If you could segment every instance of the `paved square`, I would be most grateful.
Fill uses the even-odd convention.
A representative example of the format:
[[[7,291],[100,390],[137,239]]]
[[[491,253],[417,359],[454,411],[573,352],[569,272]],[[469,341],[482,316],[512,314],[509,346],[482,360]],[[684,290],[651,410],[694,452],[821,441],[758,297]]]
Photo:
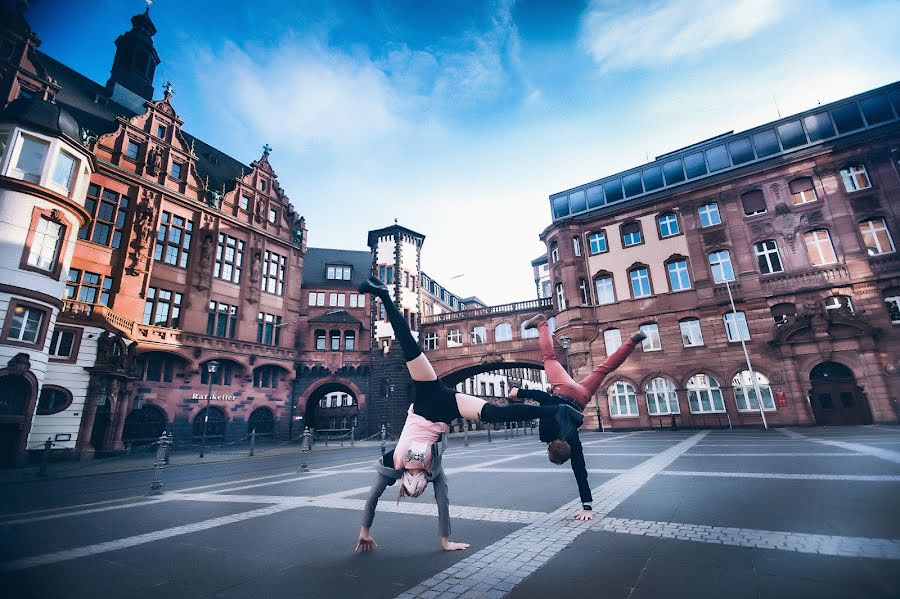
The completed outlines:
[[[296,464],[261,459],[243,464],[240,475],[219,464],[212,475],[204,465],[167,471],[168,492],[158,497],[124,496],[138,481],[138,473],[5,484],[3,515],[0,519],[0,583],[16,598],[67,596],[226,598],[237,597],[676,597],[680,596],[779,597],[900,597],[900,428],[877,426],[839,429],[672,431],[582,435],[596,509],[594,521],[576,523],[577,491],[570,467],[550,464],[535,436],[493,441],[473,438],[470,448],[454,437],[446,452],[454,540],[472,543],[468,552],[440,552],[436,508],[430,491],[418,499],[397,501],[393,486],[381,498],[372,532],[380,547],[370,555],[351,554],[378,447],[312,452],[310,473],[297,473]],[[72,492],[30,506],[33,496],[59,489],[65,481]]]

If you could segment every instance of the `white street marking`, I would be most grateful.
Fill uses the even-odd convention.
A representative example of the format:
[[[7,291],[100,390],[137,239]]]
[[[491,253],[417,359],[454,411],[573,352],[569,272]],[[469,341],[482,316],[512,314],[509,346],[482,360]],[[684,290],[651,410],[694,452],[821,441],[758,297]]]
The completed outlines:
[[[779,431],[786,436],[793,438],[805,439],[811,441],[822,444],[830,445],[857,452],[896,463],[900,463],[900,452],[871,446],[862,444],[820,439],[800,434],[790,430],[781,428]]]

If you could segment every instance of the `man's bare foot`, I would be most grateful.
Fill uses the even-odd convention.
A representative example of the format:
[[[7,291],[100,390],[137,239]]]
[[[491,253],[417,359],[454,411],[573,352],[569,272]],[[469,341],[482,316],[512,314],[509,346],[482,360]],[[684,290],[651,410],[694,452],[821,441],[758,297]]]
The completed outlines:
[[[463,543],[451,542],[442,543],[442,549],[445,551],[451,551],[464,550],[469,548],[471,544]]]
[[[546,321],[546,318],[543,313],[539,313],[534,316],[528,320],[523,323],[522,328],[526,330],[531,329],[537,328],[540,323]]]

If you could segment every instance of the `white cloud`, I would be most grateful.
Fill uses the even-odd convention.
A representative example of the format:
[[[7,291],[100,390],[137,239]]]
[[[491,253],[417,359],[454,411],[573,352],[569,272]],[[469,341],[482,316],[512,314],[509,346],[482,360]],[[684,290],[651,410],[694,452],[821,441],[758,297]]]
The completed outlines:
[[[315,144],[345,146],[388,133],[397,126],[396,102],[390,83],[384,73],[368,59],[352,56],[321,45],[315,40],[290,40],[264,52],[242,48],[228,41],[218,52],[206,51],[196,73],[203,89],[210,90],[205,96],[216,110],[240,123],[256,137],[267,139],[274,144],[300,149]]]
[[[779,21],[783,16],[783,4],[775,0],[734,0],[728,3],[717,0],[666,0],[649,7],[641,3],[630,4],[630,9],[623,11],[621,6],[608,7],[605,0],[594,0],[582,16],[580,43],[593,60],[607,70],[660,66],[693,54],[697,54],[718,46],[748,39],[766,27]]]

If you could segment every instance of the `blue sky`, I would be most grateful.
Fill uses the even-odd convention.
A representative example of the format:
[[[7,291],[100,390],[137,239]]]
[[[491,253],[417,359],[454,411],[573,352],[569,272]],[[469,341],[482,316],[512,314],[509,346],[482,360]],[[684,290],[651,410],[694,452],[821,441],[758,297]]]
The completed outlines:
[[[426,235],[422,268],[461,296],[475,295],[492,305],[534,297],[530,261],[545,251],[537,236],[550,222],[549,194],[638,165],[653,157],[729,130],[739,131],[777,118],[776,105],[784,116],[900,79],[900,5],[894,0],[872,1],[678,0],[648,1],[586,0],[426,1],[156,0],[150,13],[159,31],[154,40],[162,61],[155,80],[158,96],[166,79],[175,85],[173,104],[190,132],[246,163],[258,157],[265,142],[275,148],[270,159],[293,203],[306,218],[311,246],[365,250],[366,231],[398,222]],[[28,16],[47,53],[102,84],[108,79],[116,37],[130,27],[129,17],[145,8],[139,0],[34,0]]]

